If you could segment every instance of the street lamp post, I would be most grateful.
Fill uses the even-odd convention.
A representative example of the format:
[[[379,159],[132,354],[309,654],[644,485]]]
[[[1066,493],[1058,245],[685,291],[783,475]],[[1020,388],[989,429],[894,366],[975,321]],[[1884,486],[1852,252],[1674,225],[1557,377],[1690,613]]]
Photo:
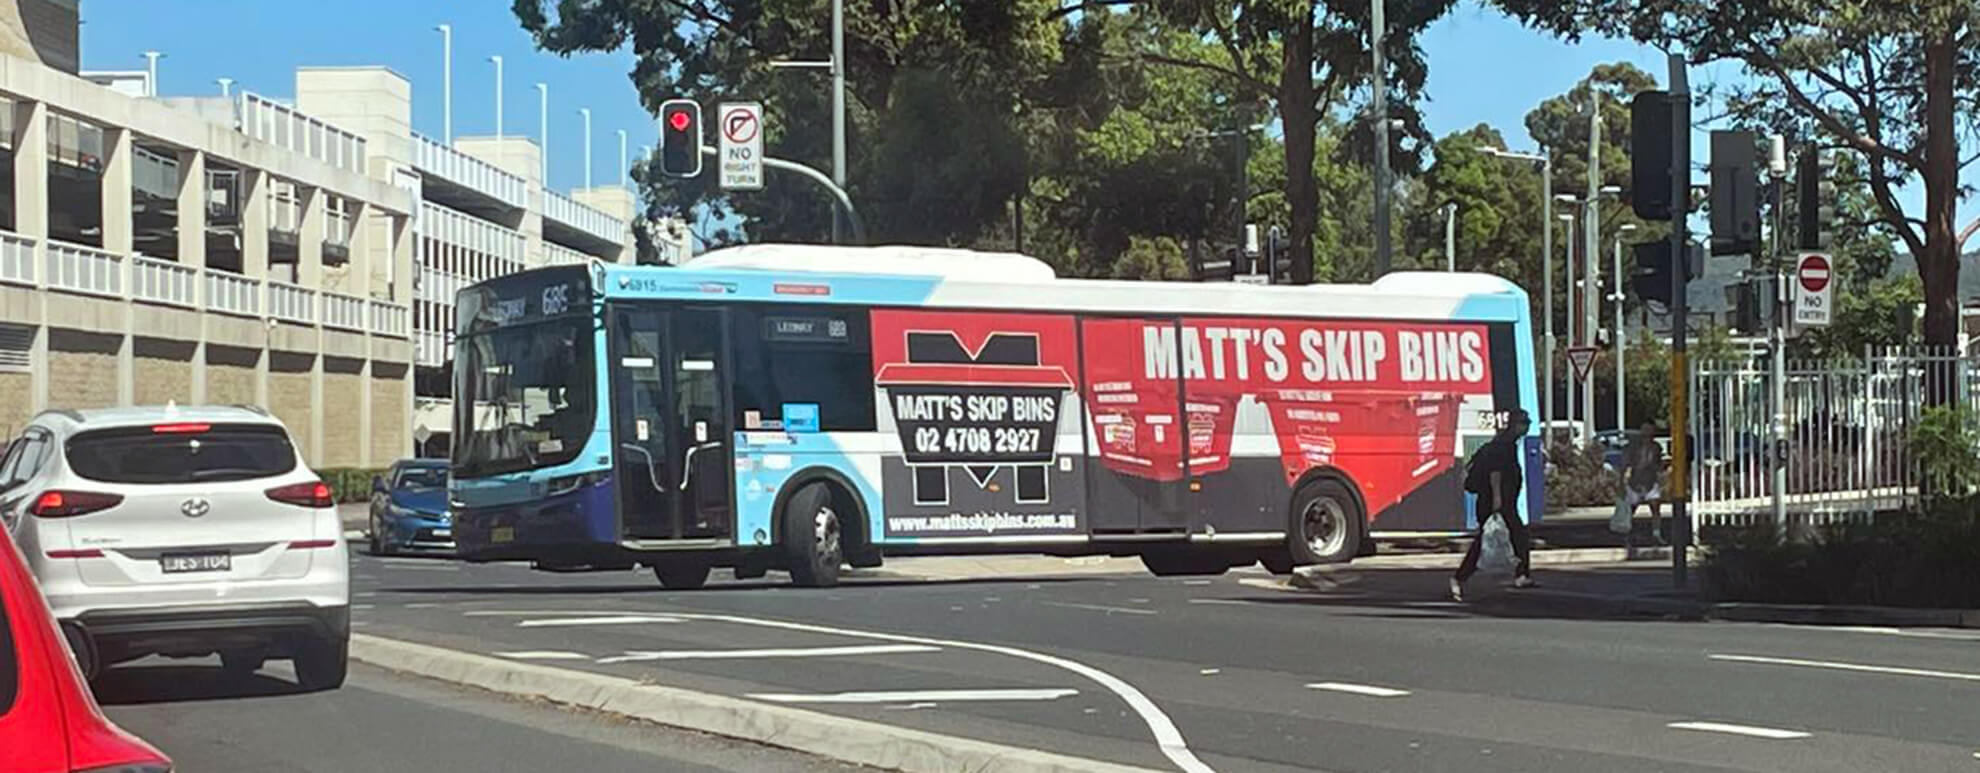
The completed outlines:
[[[1613,329],[1612,331],[1615,373],[1615,393],[1616,425],[1619,435],[1628,430],[1629,424],[1626,417],[1625,383],[1625,364],[1626,338],[1624,334],[1624,305],[1625,295],[1622,252],[1623,236],[1637,229],[1636,224],[1626,223],[1619,226],[1615,237],[1612,258],[1612,280],[1614,284],[1614,291],[1611,295]]]
[[[623,188],[627,185],[629,164],[627,149],[627,131],[621,128],[617,133],[619,144],[618,184]]]
[[[1578,199],[1566,193],[1556,196],[1559,201],[1575,206],[1577,211],[1570,213],[1560,213],[1555,217],[1567,227],[1564,239],[1566,273],[1564,298],[1567,305],[1565,319],[1567,325],[1566,336],[1570,349],[1577,345],[1577,316],[1575,307],[1576,271],[1574,226],[1581,218]],[[1565,380],[1567,404],[1566,417],[1570,423],[1574,422],[1579,407],[1577,381],[1570,372]],[[1578,445],[1582,440],[1578,425],[1571,434]]]
[[[160,51],[148,50],[141,53],[147,61],[147,96],[152,97],[158,96],[158,86],[157,82],[158,74],[157,62],[163,55]]]
[[[591,124],[591,114],[589,108],[580,108],[578,112],[582,116],[583,134],[583,175],[584,187],[588,189],[593,185],[592,170]]]
[[[1554,419],[1553,408],[1552,366],[1556,343],[1551,299],[1552,267],[1551,243],[1554,218],[1551,209],[1553,198],[1550,194],[1551,183],[1551,153],[1544,145],[1534,154],[1510,151],[1481,145],[1480,150],[1499,158],[1537,162],[1541,169],[1542,237],[1543,242],[1541,258],[1542,276],[1543,373],[1541,390],[1543,441],[1551,438],[1551,431],[1546,424]]]
[[[222,97],[231,97],[231,86],[234,82],[234,79],[226,77],[216,78],[216,83],[220,86]]]
[[[833,165],[831,178],[834,185],[844,191],[846,176],[844,23],[843,0],[832,0],[831,13],[831,56],[827,61],[805,60],[782,60],[769,63],[774,68],[826,68],[831,74],[832,149]],[[835,244],[841,241],[842,218],[835,207],[832,219],[832,237]]]
[[[1375,124],[1374,128],[1376,175],[1374,182],[1375,274],[1378,278],[1388,272],[1391,266],[1390,203],[1389,127],[1386,98],[1386,76],[1383,45],[1386,29],[1384,14],[1386,0],[1371,0],[1370,38],[1372,58],[1372,90]]]
[[[1455,220],[1458,208],[1455,202],[1445,203],[1442,209],[1446,219],[1445,236],[1445,252],[1448,272],[1455,272]]]
[[[441,24],[434,28],[441,33],[443,41],[443,144],[451,148],[452,130],[452,35],[451,25]]]
[[[548,88],[546,83],[539,82],[534,85],[539,93],[539,165],[540,185],[548,185]]]
[[[491,55],[488,60],[494,65],[495,80],[494,109],[494,133],[497,144],[498,154],[501,154],[503,135],[503,79],[504,75],[503,58],[498,55]]]

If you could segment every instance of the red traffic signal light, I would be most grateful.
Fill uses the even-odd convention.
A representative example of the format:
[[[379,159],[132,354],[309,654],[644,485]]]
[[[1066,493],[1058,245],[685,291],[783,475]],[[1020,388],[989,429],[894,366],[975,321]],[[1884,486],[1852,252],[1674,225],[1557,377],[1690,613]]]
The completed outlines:
[[[671,99],[661,104],[661,162],[663,174],[674,177],[695,177],[700,173],[702,165],[701,148],[701,110],[699,104],[690,99]]]

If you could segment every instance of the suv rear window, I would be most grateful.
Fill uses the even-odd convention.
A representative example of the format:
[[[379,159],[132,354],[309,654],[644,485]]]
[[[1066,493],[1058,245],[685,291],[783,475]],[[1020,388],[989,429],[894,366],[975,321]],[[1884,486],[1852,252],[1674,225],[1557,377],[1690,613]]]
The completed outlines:
[[[68,440],[66,453],[69,465],[78,476],[102,482],[140,484],[166,484],[246,480],[286,474],[296,468],[296,454],[285,432],[278,427],[263,425],[222,425],[173,424],[154,427],[134,427],[86,432]]]

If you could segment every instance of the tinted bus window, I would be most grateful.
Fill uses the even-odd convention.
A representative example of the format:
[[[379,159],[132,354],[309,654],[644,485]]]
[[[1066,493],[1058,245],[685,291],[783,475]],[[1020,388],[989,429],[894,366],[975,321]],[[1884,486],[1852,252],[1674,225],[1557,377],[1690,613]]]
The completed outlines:
[[[752,415],[761,421],[782,420],[782,406],[789,403],[813,403],[818,405],[821,431],[873,431],[876,425],[868,323],[866,310],[780,309],[738,309],[733,318],[732,337],[735,351],[734,388],[738,427],[749,431]]]
[[[276,476],[292,471],[296,465],[296,455],[285,432],[278,427],[261,425],[216,425],[203,432],[156,432],[149,426],[87,432],[68,441],[67,456],[70,467],[77,474],[88,479],[112,483],[165,484],[243,480]]]

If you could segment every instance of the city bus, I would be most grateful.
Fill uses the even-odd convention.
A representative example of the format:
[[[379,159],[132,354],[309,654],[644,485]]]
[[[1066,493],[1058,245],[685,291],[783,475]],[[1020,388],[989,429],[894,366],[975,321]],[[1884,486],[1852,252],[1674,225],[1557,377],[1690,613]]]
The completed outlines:
[[[1259,562],[1275,573],[1370,554],[1377,539],[1462,533],[1476,524],[1461,485],[1464,459],[1518,408],[1536,412],[1528,297],[1510,281],[1472,273],[1395,273],[1365,285],[1269,286],[1058,278],[1046,263],[1023,255],[912,247],[846,247],[762,244],[714,250],[680,266],[558,265],[495,278],[459,291],[455,337],[451,504],[458,555],[468,561],[524,560],[547,572],[651,568],[666,588],[698,588],[716,567],[747,579],[780,569],[801,586],[835,585],[844,567],[876,567],[888,556],[1001,553],[1134,556],[1156,575],[1213,574]],[[1542,509],[1538,433],[1525,438],[1528,519]]]

